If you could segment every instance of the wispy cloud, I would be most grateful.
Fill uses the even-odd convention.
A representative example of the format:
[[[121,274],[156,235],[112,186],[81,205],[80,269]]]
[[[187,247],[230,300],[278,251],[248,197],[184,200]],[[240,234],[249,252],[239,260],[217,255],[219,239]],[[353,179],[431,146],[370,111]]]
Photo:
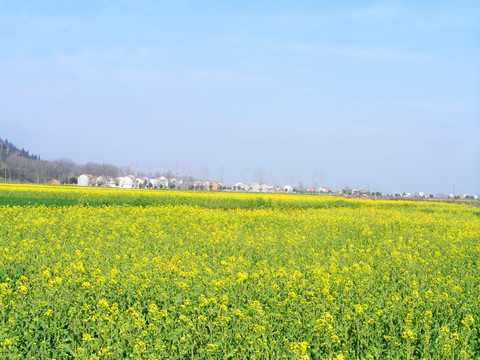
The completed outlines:
[[[397,2],[389,2],[381,1],[383,2],[378,2],[363,8],[358,9],[354,9],[344,14],[348,17],[365,18],[379,18],[383,19],[390,18],[398,16],[405,14],[405,7],[401,3]]]
[[[315,55],[328,55],[376,61],[393,61],[419,63],[429,63],[441,61],[441,58],[435,55],[424,53],[398,49],[391,47],[361,45],[345,44],[317,43],[297,42],[293,42],[277,45],[279,50],[302,52],[309,53]]]
[[[325,22],[332,23],[345,23],[346,21],[359,20],[367,20],[380,19],[385,20],[405,14],[406,10],[404,6],[396,2],[378,2],[367,6],[346,8],[342,7],[334,7],[322,10],[304,11],[295,11],[295,10],[272,15],[274,17],[283,21],[287,21],[295,23],[299,26],[308,26],[321,25]]]
[[[433,55],[386,47],[382,47],[354,45],[324,45],[320,47],[319,51],[329,54],[333,54],[351,57],[375,60],[391,60],[413,62],[428,62],[437,61],[440,59]]]
[[[224,87],[247,87],[270,86],[275,84],[275,80],[267,77],[237,72],[215,69],[204,69],[200,70],[189,70],[184,72],[185,77],[196,82],[216,85]]]
[[[39,29],[50,28],[58,30],[63,29],[71,28],[75,26],[75,22],[71,19],[50,16],[44,15],[33,15],[13,13],[5,12],[0,12],[0,25],[7,27],[25,26],[32,27]]]
[[[62,94],[70,94],[80,91],[98,91],[102,88],[108,88],[112,91],[131,86],[143,89],[155,87],[167,83],[173,83],[171,75],[160,66],[156,66],[155,61],[158,57],[158,50],[149,48],[140,48],[136,49],[121,47],[114,47],[101,49],[86,48],[70,51],[58,51],[50,55],[36,56],[20,55],[0,60],[1,72],[3,81],[0,85],[0,92],[8,92],[9,96],[16,94],[27,99],[41,99],[54,98]]]

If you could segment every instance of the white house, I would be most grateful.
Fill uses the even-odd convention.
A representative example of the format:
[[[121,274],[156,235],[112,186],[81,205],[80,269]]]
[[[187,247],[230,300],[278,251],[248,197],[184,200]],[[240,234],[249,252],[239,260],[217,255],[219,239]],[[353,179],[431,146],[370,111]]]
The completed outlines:
[[[283,189],[284,191],[288,193],[293,192],[293,187],[290,185],[285,185]]]
[[[149,179],[145,177],[135,178],[135,188],[144,188],[149,181]]]
[[[91,186],[92,184],[92,176],[87,174],[83,174],[79,176],[77,182],[78,186]]]
[[[107,179],[107,177],[105,176],[97,176],[95,179],[95,185],[98,186],[105,186]]]
[[[252,192],[273,192],[273,187],[267,185],[263,183],[257,182],[256,182],[252,184],[251,189]]]
[[[120,188],[124,188],[131,189],[135,187],[135,177],[132,175],[128,175],[130,176],[119,177],[118,179],[118,183]]]
[[[183,183],[183,180],[179,178],[173,177],[175,178],[172,178],[168,179],[168,184],[167,188],[173,185],[174,188],[178,190],[179,188],[180,190]]]
[[[108,187],[116,187],[115,179],[112,177],[108,176],[106,180],[105,186]]]
[[[249,191],[251,187],[247,184],[242,182],[237,182],[236,184],[235,182],[234,189],[236,190],[245,191]]]
[[[251,191],[254,192],[262,192],[263,188],[262,187],[263,184],[262,184],[258,182],[254,182],[256,183],[252,183],[251,187]]]
[[[109,176],[99,176],[95,178],[95,184],[96,186],[109,187],[116,187],[115,183],[115,179]]]
[[[156,179],[158,182],[158,187],[162,188],[166,188],[165,189],[169,187],[169,183],[167,178],[163,176],[161,176]]]
[[[148,179],[149,187],[156,189],[159,187],[159,180],[155,178],[150,178]]]

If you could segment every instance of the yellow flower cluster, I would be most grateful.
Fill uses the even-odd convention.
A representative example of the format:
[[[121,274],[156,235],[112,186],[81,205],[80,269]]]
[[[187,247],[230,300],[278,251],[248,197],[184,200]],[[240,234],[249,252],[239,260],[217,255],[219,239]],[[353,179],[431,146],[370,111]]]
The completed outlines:
[[[73,187],[11,186],[1,185],[0,192],[7,199],[33,199],[29,205],[0,205],[0,358],[85,359],[231,358],[236,359],[319,359],[476,358],[480,352],[479,314],[480,294],[480,210],[464,205],[418,202],[351,200],[331,197],[309,196],[123,191],[112,189],[81,189]],[[55,197],[71,201],[73,205],[48,204],[47,200]]]

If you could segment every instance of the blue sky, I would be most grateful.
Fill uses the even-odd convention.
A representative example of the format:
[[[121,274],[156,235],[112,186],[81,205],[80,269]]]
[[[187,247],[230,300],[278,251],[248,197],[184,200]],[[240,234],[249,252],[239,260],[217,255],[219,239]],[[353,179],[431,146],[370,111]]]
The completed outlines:
[[[480,193],[480,3],[476,1],[412,1],[366,2],[271,1],[247,2],[203,1],[0,1],[0,136],[47,159],[69,158],[79,163],[94,161],[145,170],[166,170],[229,182],[262,180],[270,183],[357,187],[386,192],[451,192],[454,181],[457,192]]]

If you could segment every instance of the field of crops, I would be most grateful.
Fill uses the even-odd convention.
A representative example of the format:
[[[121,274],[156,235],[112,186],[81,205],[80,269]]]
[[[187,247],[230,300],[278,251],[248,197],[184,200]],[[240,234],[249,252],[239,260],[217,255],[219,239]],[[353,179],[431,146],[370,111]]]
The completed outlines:
[[[269,195],[152,191],[0,184],[0,359],[181,359],[478,359],[480,355],[480,210],[466,205],[376,200],[355,200],[324,196]]]

